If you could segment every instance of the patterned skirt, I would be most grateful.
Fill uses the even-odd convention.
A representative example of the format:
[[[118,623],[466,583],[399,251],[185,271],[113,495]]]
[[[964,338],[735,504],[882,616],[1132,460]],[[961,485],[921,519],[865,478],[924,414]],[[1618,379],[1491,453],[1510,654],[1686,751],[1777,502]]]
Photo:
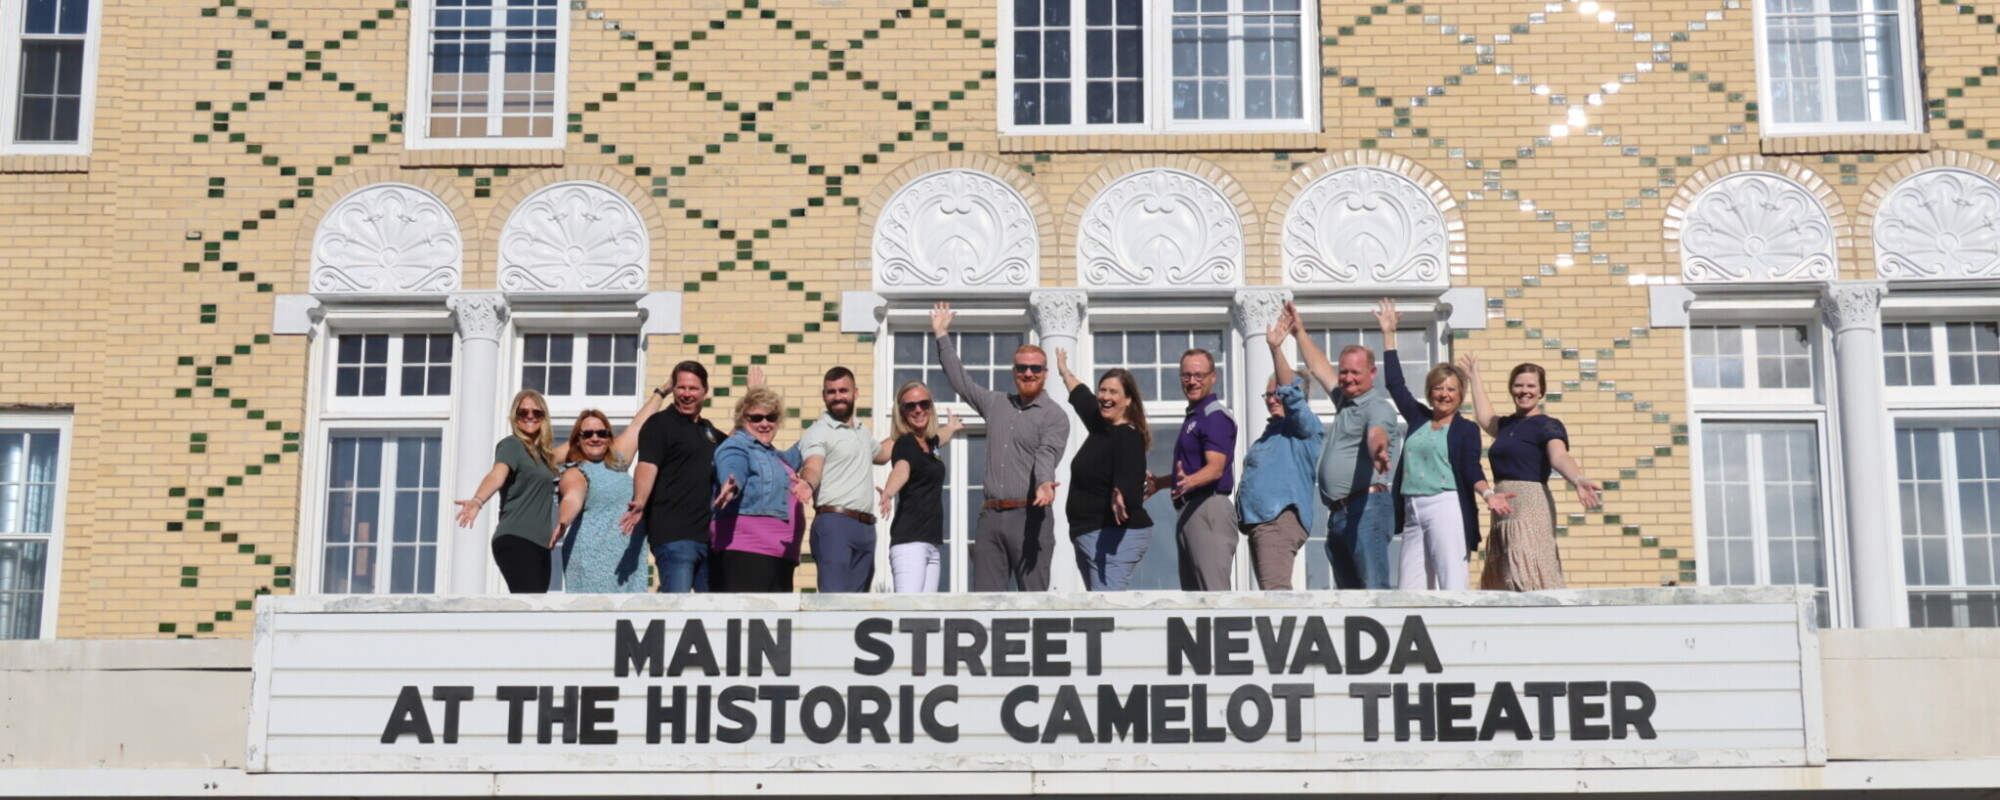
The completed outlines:
[[[1535,591],[1566,588],[1554,535],[1555,519],[1553,500],[1546,484],[1531,481],[1501,480],[1494,486],[1498,493],[1515,495],[1510,499],[1512,513],[1505,516],[1495,515],[1487,543],[1487,552],[1479,587],[1484,590]]]

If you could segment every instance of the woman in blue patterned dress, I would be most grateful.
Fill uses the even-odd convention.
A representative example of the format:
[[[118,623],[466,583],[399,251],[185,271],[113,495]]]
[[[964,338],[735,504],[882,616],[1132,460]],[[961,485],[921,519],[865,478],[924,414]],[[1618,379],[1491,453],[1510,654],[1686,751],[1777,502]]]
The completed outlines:
[[[612,427],[604,413],[593,409],[582,412],[573,426],[568,446],[568,455],[578,461],[564,473],[559,483],[560,499],[555,539],[569,531],[564,574],[566,593],[635,593],[647,591],[646,537],[625,534],[617,523],[631,495],[630,453],[614,445]]]

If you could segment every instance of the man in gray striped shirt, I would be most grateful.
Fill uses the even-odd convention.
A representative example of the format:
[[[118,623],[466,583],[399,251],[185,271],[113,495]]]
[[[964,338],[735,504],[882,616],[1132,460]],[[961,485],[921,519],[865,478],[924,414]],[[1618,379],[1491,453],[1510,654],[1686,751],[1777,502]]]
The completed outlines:
[[[954,314],[947,303],[937,303],[930,316],[941,365],[952,388],[984,418],[987,440],[983,503],[970,553],[972,592],[1008,591],[1010,577],[1018,591],[1044,591],[1049,588],[1051,560],[1055,547],[1052,508],[1058,484],[1054,480],[1057,464],[1067,445],[1070,423],[1057,402],[1043,391],[1048,369],[1046,353],[1035,345],[1023,345],[1013,355],[1014,394],[1006,394],[979,386],[968,377],[948,332]]]

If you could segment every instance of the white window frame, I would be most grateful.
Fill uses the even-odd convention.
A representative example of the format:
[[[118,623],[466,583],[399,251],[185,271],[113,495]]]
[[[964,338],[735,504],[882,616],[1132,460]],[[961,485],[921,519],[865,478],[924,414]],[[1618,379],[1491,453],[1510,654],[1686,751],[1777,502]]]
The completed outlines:
[[[54,494],[50,534],[0,534],[0,538],[11,540],[43,539],[47,542],[46,574],[43,578],[43,602],[36,640],[57,639],[58,608],[61,596],[62,560],[66,537],[67,496],[69,491],[73,428],[73,414],[66,412],[0,412],[0,430],[35,432],[49,431],[58,434],[57,476]]]
[[[331,423],[324,428],[318,442],[318,463],[315,470],[319,475],[316,491],[310,496],[318,522],[315,528],[317,540],[310,552],[312,587],[300,587],[294,582],[295,592],[310,588],[310,593],[323,595],[325,559],[324,527],[327,523],[332,438],[339,435],[386,436],[433,433],[439,436],[439,505],[433,594],[447,594],[450,577],[449,544],[454,537],[456,508],[452,494],[451,456],[446,422],[367,422]],[[393,496],[398,489],[392,474],[393,466],[382,470],[380,519],[387,520],[393,513]],[[387,572],[394,533],[384,526],[374,545],[378,552],[377,569]],[[388,595],[389,581],[381,581],[375,594]],[[384,464],[392,464],[394,457],[384,454]]]
[[[1845,531],[1844,483],[1834,480],[1842,456],[1826,396],[1832,383],[1830,369],[1833,361],[1831,335],[1818,316],[1815,297],[1786,295],[1771,297],[1697,298],[1690,310],[1690,319],[1683,333],[1683,389],[1689,411],[1689,464],[1697,585],[1709,586],[1707,567],[1710,554],[1704,501],[1705,471],[1701,448],[1703,424],[1749,422],[1810,423],[1815,428],[1821,505],[1830,619],[1835,627],[1846,625],[1852,618]],[[1753,327],[1776,325],[1805,325],[1813,386],[1809,389],[1697,389],[1688,363],[1692,356],[1692,330],[1701,327]],[[1764,530],[1757,529],[1757,576],[1770,574]],[[1746,334],[1746,376],[1755,374],[1754,336]],[[1884,488],[1893,502],[1894,486]]]
[[[2000,385],[1960,385],[1952,383],[1949,361],[1949,347],[1946,339],[1948,326],[1952,324],[1986,322],[1991,320],[1964,317],[1914,318],[1884,315],[1884,337],[1888,325],[1930,325],[1932,338],[1931,361],[1935,383],[1928,385],[1892,386],[1884,384],[1884,393],[1888,403],[1898,409],[2000,407]],[[1883,347],[1885,363],[1889,354],[1885,342]]]
[[[569,3],[559,2],[557,6],[557,43],[553,124],[551,135],[544,137],[434,137],[429,134],[432,67],[430,48],[435,6],[434,0],[411,0],[410,7],[409,63],[403,128],[405,148],[413,150],[456,149],[507,150],[560,149],[566,146],[568,126],[567,108],[573,9]],[[504,4],[495,9],[504,13]]]
[[[21,71],[25,22],[25,0],[0,0],[0,86],[6,86],[5,96],[0,96],[0,155],[87,155],[91,154],[101,32],[103,25],[102,0],[89,0],[87,32],[80,38],[84,44],[83,66],[77,142],[16,142],[21,86]]]
[[[449,413],[453,395],[400,395],[405,335],[453,335],[449,324],[429,318],[393,330],[352,327],[329,334],[329,343],[329,378],[324,399],[328,409],[337,412],[381,412],[393,415]],[[385,335],[389,337],[386,385],[387,392],[381,396],[337,396],[337,371],[341,365],[338,359],[340,337],[352,335]],[[459,377],[460,362],[459,343],[454,335],[452,343],[452,383],[455,390]]]
[[[306,455],[301,472],[298,542],[294,591],[301,594],[322,594],[326,515],[326,489],[330,471],[331,440],[336,433],[386,433],[436,431],[442,437],[441,493],[436,585],[442,594],[448,584],[452,550],[456,542],[453,497],[458,432],[453,413],[463,392],[464,370],[463,365],[464,339],[455,336],[452,394],[444,398],[416,398],[423,401],[443,400],[448,402],[400,402],[400,398],[379,398],[393,402],[346,405],[331,403],[339,334],[349,333],[451,332],[450,313],[444,309],[374,308],[335,308],[313,326],[307,385],[307,433],[300,447]],[[485,402],[480,398],[464,398],[465,402]],[[505,397],[491,402],[504,404]]]
[[[1912,0],[1897,0],[1900,7],[1894,12],[1878,12],[1863,7],[1856,15],[1894,13],[1899,19],[1899,46],[1901,54],[1898,79],[1903,83],[1904,120],[1894,122],[1777,122],[1768,100],[1774,96],[1770,60],[1770,45],[1767,0],[1751,0],[1754,10],[1755,58],[1758,96],[1765,99],[1758,112],[1761,136],[1770,137],[1922,133],[1925,124],[1923,84],[1918,59],[1917,29],[1920,24],[1918,4]],[[1832,74],[1821,74],[1822,105],[1831,111],[1833,105]],[[1836,14],[1815,12],[1810,15],[1820,17],[1820,33],[1826,34],[1826,20]]]
[[[953,595],[970,592],[969,548],[980,510],[968,506],[964,478],[969,472],[970,447],[965,438],[986,435],[986,422],[967,401],[936,402],[932,414],[939,425],[956,413],[965,428],[941,449],[947,465],[944,557],[949,571],[940,579]],[[929,306],[890,307],[877,334],[874,358],[874,398],[871,429],[885,437],[892,431],[896,388],[894,346],[895,334],[920,333],[929,347],[935,348],[929,321]],[[1039,344],[1036,332],[1023,307],[1002,308],[957,308],[952,333],[1022,333],[1024,343]],[[894,585],[887,558],[888,546],[878,548],[876,591],[891,591]],[[1066,406],[1052,352],[1046,385],[1049,397]],[[1066,527],[1060,511],[1062,497],[1057,498],[1056,522],[1059,542],[1065,538]],[[887,479],[889,465],[877,466],[874,479],[878,485]],[[1059,476],[1066,476],[1069,453],[1065,454],[1059,468]],[[1052,564],[1060,575],[1064,559],[1058,556]],[[1072,430],[1072,448],[1081,440]]]
[[[1301,0],[1300,61],[1301,118],[1293,119],[1176,120],[1172,118],[1172,0],[1142,0],[1145,7],[1143,22],[1144,123],[1090,125],[1077,120],[1086,113],[1081,91],[1072,99],[1073,121],[1066,125],[1024,125],[1013,122],[1014,11],[1011,0],[1000,2],[997,97],[1000,134],[1016,136],[1060,136],[1114,134],[1225,133],[1318,133],[1321,129],[1320,33],[1319,4],[1310,0]],[[1083,85],[1084,56],[1082,36],[1072,36],[1072,72],[1079,88]],[[1230,77],[1235,111],[1241,111],[1243,73],[1233,68]],[[1084,0],[1073,0],[1072,29],[1080,34],[1084,29]],[[1232,44],[1232,61],[1240,62],[1240,47]]]
[[[1891,430],[1897,438],[1890,451],[1900,467],[1900,431],[1907,427],[1936,429],[1941,433],[1940,474],[1946,497],[1944,515],[1951,582],[1946,585],[1911,585],[1907,583],[1907,563],[1900,563],[1896,578],[1906,606],[1915,594],[1986,593],[2000,592],[2000,584],[1988,586],[1970,586],[1966,584],[1963,545],[1963,528],[1956,502],[1959,481],[1955,454],[1956,442],[1953,434],[1957,429],[2000,426],[2000,405],[1990,405],[1974,410],[1923,409],[1891,412]],[[1898,507],[1895,551],[1900,556],[1906,540]],[[1902,476],[1899,469],[1892,474],[1895,489],[1891,494],[1899,503]]]
[[[522,377],[526,354],[525,337],[529,335],[578,335],[573,352],[573,388],[578,391],[569,395],[546,397],[553,428],[566,430],[582,410],[596,409],[604,412],[619,429],[636,414],[655,385],[648,382],[647,368],[649,339],[636,312],[573,312],[531,311],[514,311],[502,363],[503,403],[523,387]],[[626,396],[584,394],[586,366],[588,362],[587,339],[588,334],[632,335],[637,337],[635,391]],[[509,420],[502,419],[502,429],[495,435],[504,435]]]

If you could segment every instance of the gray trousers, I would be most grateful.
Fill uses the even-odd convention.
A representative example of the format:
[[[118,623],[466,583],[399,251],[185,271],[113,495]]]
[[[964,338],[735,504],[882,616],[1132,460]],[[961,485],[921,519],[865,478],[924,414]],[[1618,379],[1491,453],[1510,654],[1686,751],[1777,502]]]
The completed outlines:
[[[1050,585],[1051,562],[1055,543],[1051,508],[1030,506],[1016,509],[982,509],[977,522],[974,541],[970,545],[970,590],[975,592],[1046,591]]]
[[[1242,526],[1249,538],[1253,568],[1261,589],[1288,591],[1293,589],[1292,579],[1296,557],[1309,536],[1295,508],[1288,507],[1275,518],[1263,523]]]
[[[1179,510],[1176,539],[1179,559],[1180,584],[1183,591],[1226,591],[1232,588],[1233,559],[1239,535],[1233,503],[1228,495],[1206,492],[1186,503]]]

